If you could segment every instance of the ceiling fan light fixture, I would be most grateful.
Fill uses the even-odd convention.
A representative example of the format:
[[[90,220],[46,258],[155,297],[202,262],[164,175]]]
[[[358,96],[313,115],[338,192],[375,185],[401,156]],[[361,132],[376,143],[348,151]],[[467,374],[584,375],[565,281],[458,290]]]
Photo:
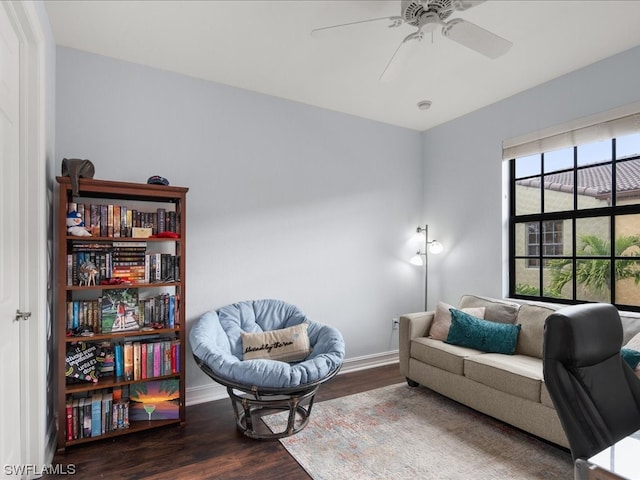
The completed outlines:
[[[422,100],[424,101],[420,101],[417,103],[417,107],[421,110],[427,110],[432,106],[432,102],[429,100]]]

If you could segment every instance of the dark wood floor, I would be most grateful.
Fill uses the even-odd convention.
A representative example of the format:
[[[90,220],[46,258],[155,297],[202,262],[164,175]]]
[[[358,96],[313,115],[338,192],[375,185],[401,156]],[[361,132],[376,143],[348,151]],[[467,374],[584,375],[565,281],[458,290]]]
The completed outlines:
[[[183,428],[171,426],[67,448],[65,452],[54,457],[52,464],[73,465],[76,471],[74,478],[101,479],[152,479],[156,480],[211,479],[231,480],[236,479],[293,480],[310,478],[277,440],[266,441],[249,439],[237,430],[230,401],[226,399],[187,407],[187,422]],[[339,375],[319,388],[315,401],[319,402],[402,382],[397,363],[392,365]],[[44,479],[59,478],[48,474]]]

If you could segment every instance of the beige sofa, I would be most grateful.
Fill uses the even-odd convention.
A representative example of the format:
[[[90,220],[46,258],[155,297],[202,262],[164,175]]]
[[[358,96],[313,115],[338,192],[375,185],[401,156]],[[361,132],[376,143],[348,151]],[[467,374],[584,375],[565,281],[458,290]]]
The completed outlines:
[[[436,312],[421,312],[400,316],[399,335],[400,371],[411,385],[420,384],[479,411],[554,443],[568,448],[568,442],[544,383],[542,362],[544,322],[546,317],[562,306],[535,302],[520,303],[465,294],[458,304],[457,309],[484,307],[484,319],[521,325],[514,355],[484,352],[479,350],[449,344],[428,336]],[[640,331],[640,316],[633,314],[621,314],[624,330],[623,346]]]

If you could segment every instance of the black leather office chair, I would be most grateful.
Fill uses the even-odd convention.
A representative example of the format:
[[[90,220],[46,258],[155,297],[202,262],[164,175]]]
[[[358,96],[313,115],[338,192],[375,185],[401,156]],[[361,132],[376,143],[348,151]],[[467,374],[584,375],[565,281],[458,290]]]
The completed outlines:
[[[545,383],[569,442],[574,461],[578,460],[578,466],[581,462],[640,428],[640,381],[620,355],[623,336],[622,325],[617,309],[609,304],[586,304],[563,308],[548,317],[545,324],[543,366]]]

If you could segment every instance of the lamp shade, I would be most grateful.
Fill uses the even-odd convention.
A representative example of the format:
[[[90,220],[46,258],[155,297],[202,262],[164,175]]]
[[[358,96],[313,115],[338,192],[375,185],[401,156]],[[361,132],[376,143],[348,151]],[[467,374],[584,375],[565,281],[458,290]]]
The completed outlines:
[[[424,254],[423,254],[419,251],[410,259],[410,263],[414,265],[420,266],[424,265]]]
[[[429,247],[429,251],[434,254],[438,254],[442,252],[443,248],[442,244],[434,240],[435,241],[431,241]]]

